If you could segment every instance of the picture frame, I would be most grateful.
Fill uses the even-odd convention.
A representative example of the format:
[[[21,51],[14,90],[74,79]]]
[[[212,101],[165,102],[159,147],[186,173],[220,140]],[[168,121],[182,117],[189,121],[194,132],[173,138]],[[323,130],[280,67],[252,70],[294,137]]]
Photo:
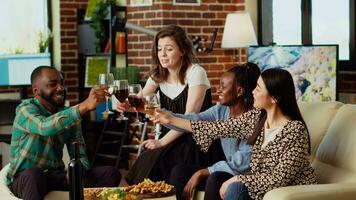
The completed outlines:
[[[86,61],[85,80],[84,87],[89,88],[97,85],[98,75],[101,73],[105,73],[105,74],[110,72],[110,59],[109,57],[101,56],[88,56],[87,58],[86,56]]]
[[[148,6],[152,6],[153,4],[153,0],[130,0],[130,6],[133,7]]]
[[[296,97],[298,101],[307,102],[313,102],[336,101],[338,100],[337,78],[338,70],[338,63],[339,59],[338,55],[339,47],[335,44],[326,44],[324,45],[288,45],[266,46],[249,46],[247,53],[248,61],[256,64],[260,67],[261,71],[272,68],[280,68],[289,71],[293,78],[295,86]]]
[[[201,0],[173,0],[173,5],[180,5],[193,6],[191,5],[195,6],[199,6],[201,4]]]

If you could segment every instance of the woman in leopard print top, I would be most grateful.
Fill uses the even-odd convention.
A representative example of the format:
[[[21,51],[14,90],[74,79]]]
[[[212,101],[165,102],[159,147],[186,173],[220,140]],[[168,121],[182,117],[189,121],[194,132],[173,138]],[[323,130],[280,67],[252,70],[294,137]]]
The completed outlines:
[[[193,122],[172,116],[168,113],[161,111],[157,112],[155,121],[164,124],[168,123],[188,130],[193,132],[193,137],[203,151],[207,151],[213,140],[224,137],[235,137],[245,139],[250,138],[249,142],[253,143],[251,162],[251,174],[245,175],[237,175],[226,181],[220,188],[220,197],[224,199],[254,199],[259,200],[269,191],[273,189],[285,186],[309,184],[316,184],[316,179],[314,171],[311,167],[309,160],[310,146],[310,140],[307,128],[298,108],[295,97],[293,80],[290,74],[286,70],[278,69],[268,69],[262,73],[258,81],[257,86],[253,92],[255,101],[254,103],[255,109],[245,113],[239,117],[230,119],[226,121],[219,121],[213,122],[201,121]]]

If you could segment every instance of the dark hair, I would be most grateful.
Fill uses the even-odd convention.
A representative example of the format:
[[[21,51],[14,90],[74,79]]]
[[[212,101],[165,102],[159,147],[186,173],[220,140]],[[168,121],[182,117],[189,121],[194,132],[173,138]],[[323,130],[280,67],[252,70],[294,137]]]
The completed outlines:
[[[155,37],[152,47],[152,64],[154,65],[154,69],[147,74],[155,81],[159,83],[166,80],[169,74],[168,70],[162,67],[159,61],[157,53],[158,40],[165,37],[169,37],[174,40],[177,45],[182,53],[183,53],[181,66],[178,72],[179,79],[182,84],[184,84],[186,73],[187,68],[194,62],[197,62],[194,51],[193,45],[191,41],[184,30],[180,26],[174,25],[169,25],[158,32]]]
[[[50,66],[39,66],[33,70],[31,74],[31,86],[35,81],[36,79],[42,75],[42,71],[45,69],[50,69],[57,70],[54,67]]]
[[[233,74],[235,78],[234,79],[233,91],[237,91],[236,90],[238,86],[243,88],[244,90],[243,98],[244,100],[244,106],[249,110],[253,108],[253,104],[254,100],[252,92],[256,86],[257,84],[257,80],[259,77],[261,73],[259,68],[256,64],[248,62],[248,63],[240,65],[236,65],[229,69],[227,72]],[[237,94],[233,92],[234,98],[237,98]]]
[[[277,102],[277,104],[281,110],[284,115],[289,117],[292,120],[297,120],[302,122],[305,126],[307,130],[306,124],[303,118],[299,109],[295,95],[295,88],[294,84],[293,79],[290,73],[286,70],[275,68],[271,68],[273,69],[268,69],[262,72],[261,77],[263,81],[270,96],[274,98]],[[264,111],[261,116],[258,124],[256,128],[256,135],[260,133],[266,119],[266,112]],[[310,152],[310,137],[308,133],[309,141],[309,154]],[[258,136],[256,136],[252,144],[254,144]],[[251,144],[252,141],[248,141],[249,144]]]

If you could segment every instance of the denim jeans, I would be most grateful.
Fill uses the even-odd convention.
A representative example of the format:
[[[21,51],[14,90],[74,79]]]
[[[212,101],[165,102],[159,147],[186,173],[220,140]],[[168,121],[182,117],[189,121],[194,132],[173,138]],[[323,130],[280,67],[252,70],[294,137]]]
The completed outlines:
[[[243,183],[239,182],[234,182],[229,185],[226,191],[224,196],[224,200],[249,200],[251,199],[248,193],[248,189],[247,188]]]

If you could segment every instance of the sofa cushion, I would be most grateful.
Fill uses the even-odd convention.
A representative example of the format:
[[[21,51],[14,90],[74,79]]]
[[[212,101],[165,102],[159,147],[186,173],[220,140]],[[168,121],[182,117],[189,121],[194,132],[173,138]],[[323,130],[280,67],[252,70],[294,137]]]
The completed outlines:
[[[315,155],[317,148],[325,134],[330,124],[339,108],[343,105],[341,102],[324,102],[312,103],[298,102],[299,107],[302,115],[305,121],[309,131],[311,139],[311,158],[313,159]]]
[[[355,157],[356,153],[356,105],[345,104],[339,109],[329,127],[317,150],[315,159],[313,163],[313,166],[316,171],[319,183],[353,182],[356,182],[356,161]],[[319,118],[324,120],[324,115],[320,115]]]
[[[7,164],[0,172],[0,199],[15,200],[19,200],[19,198],[15,197],[7,186],[6,181],[6,177],[9,166],[9,164]]]

